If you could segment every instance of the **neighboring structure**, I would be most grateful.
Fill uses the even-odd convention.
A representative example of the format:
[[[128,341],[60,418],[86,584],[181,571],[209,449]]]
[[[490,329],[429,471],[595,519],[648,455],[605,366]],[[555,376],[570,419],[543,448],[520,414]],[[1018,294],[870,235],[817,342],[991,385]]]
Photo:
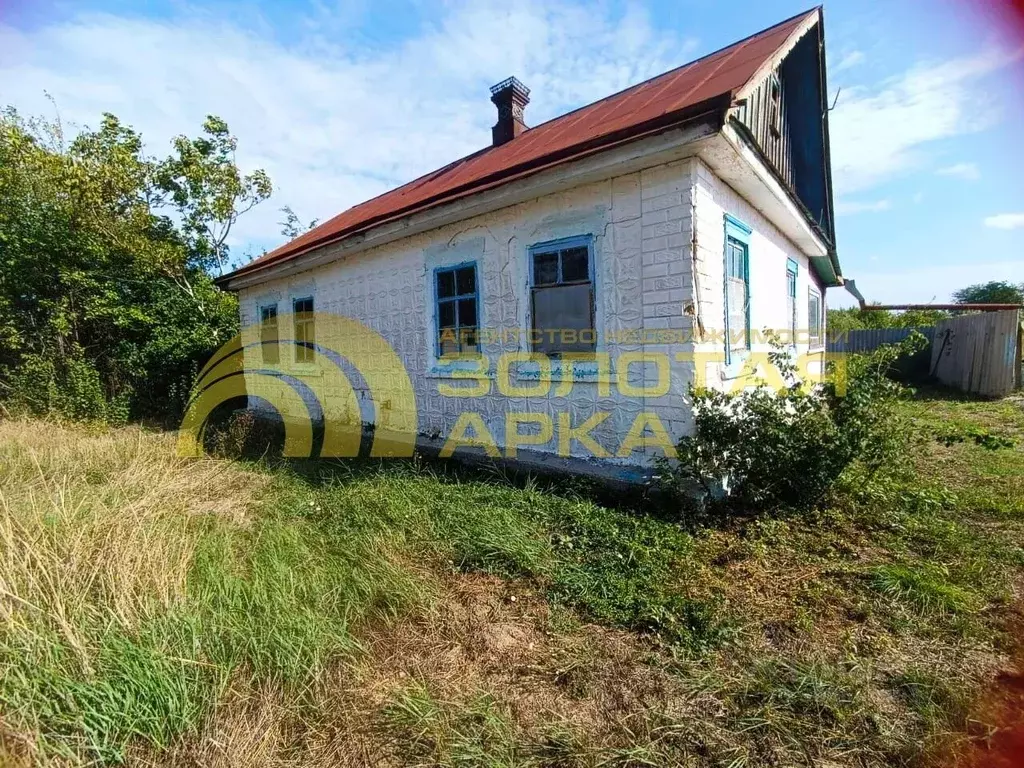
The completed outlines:
[[[662,451],[650,446],[614,456],[640,413],[654,413],[659,424],[643,426],[649,436],[662,424],[673,441],[687,432],[693,419],[685,397],[695,379],[716,387],[731,386],[751,356],[766,349],[759,330],[797,331],[796,352],[824,353],[825,287],[843,285],[835,248],[821,8],[804,13],[701,59],[531,129],[523,122],[530,90],[512,77],[491,89],[499,113],[490,146],[377,198],[362,203],[221,279],[220,284],[239,293],[243,326],[271,317],[290,324],[295,310],[338,313],[360,321],[390,341],[414,383],[421,437],[443,442],[466,411],[477,415],[500,447],[528,443],[535,459],[568,453],[577,460],[593,459],[595,442],[613,457],[579,464],[630,476]],[[509,377],[501,367],[504,354],[538,352],[553,354],[555,385],[525,394],[543,369],[537,362],[515,362]],[[448,396],[466,370],[483,370],[490,390],[478,397]],[[511,424],[507,413],[545,413],[556,429]],[[325,402],[332,393],[319,391],[316,370],[298,360],[294,372]],[[668,392],[653,384],[659,365],[640,354],[663,355],[672,372]],[[566,431],[593,418],[592,443]],[[568,376],[576,382],[571,388],[557,385]],[[544,334],[554,327],[576,333]]]

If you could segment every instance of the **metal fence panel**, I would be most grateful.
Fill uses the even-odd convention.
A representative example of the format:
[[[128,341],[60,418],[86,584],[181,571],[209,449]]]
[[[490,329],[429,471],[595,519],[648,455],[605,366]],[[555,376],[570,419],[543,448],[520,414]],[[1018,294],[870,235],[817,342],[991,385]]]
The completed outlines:
[[[883,345],[890,344],[896,344],[904,340],[915,330],[921,333],[931,342],[935,331],[935,327],[922,327],[918,328],[891,328],[867,329],[833,333],[829,331],[828,352],[864,353],[872,351]]]
[[[941,322],[935,327],[931,371],[940,382],[963,391],[991,397],[1002,397],[1021,385],[1021,342],[1022,330],[1020,316],[1016,309],[959,316]]]

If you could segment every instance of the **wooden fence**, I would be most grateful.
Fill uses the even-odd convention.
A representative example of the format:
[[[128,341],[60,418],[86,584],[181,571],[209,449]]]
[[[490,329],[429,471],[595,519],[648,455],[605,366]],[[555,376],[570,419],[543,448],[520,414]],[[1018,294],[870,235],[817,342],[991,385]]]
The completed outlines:
[[[1021,386],[1022,344],[1022,327],[1019,309],[958,316],[942,321],[935,326],[932,347],[931,374],[944,384],[968,392],[990,397],[1002,397]]]

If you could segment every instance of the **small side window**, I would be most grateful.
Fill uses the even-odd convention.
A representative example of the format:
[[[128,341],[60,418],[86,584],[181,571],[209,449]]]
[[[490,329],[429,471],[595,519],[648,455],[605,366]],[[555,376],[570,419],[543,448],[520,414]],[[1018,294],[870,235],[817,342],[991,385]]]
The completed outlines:
[[[726,341],[726,363],[731,364],[737,355],[741,356],[751,349],[750,286],[750,240],[752,229],[731,215],[725,214],[725,233],[724,296]]]
[[[315,333],[314,302],[312,297],[293,300],[293,312],[294,332],[296,344],[295,349],[295,363],[312,363],[315,358]]]
[[[278,308],[276,303],[260,307],[260,323],[261,355],[264,363],[275,364],[279,363],[278,326]]]
[[[808,331],[811,347],[818,347],[822,345],[822,302],[820,294],[813,288],[809,288],[808,293]]]
[[[726,256],[726,289],[727,321],[729,333],[729,352],[735,352],[750,349],[748,247],[746,243],[732,237],[727,237]]]
[[[798,266],[796,262],[791,259],[787,260],[787,318],[789,334],[789,342],[795,345],[797,334],[797,290]]]
[[[437,333],[437,353],[440,358],[474,355],[478,350],[479,314],[479,302],[477,268],[476,262],[435,270],[435,312]]]

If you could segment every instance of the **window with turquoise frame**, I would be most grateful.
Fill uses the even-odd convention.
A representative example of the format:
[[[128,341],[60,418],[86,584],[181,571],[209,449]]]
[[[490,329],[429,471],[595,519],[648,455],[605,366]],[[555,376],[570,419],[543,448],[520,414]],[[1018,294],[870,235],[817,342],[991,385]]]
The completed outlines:
[[[813,287],[808,289],[808,333],[811,347],[816,348],[823,345],[822,330],[823,323],[822,314],[822,303],[821,294]]]
[[[726,362],[730,363],[751,348],[750,315],[749,245],[752,231],[747,225],[726,213],[725,220],[725,295]]]
[[[437,340],[436,350],[439,358],[475,356],[478,352],[479,310],[478,274],[476,262],[467,262],[460,264],[436,269],[434,281]]]
[[[314,299],[310,297],[293,299],[293,319],[294,335],[296,343],[295,348],[295,362],[307,364],[315,362],[315,330]]]
[[[596,351],[595,310],[595,271],[593,237],[588,234],[532,245],[529,249],[531,344],[533,351],[555,357],[586,356]]]
[[[797,331],[797,295],[798,273],[798,263],[792,259],[787,259],[787,318],[789,335],[788,342],[792,345],[796,345]]]
[[[279,360],[278,331],[278,306],[276,302],[272,304],[260,306],[260,328],[261,350],[263,362],[273,364],[277,364]]]

